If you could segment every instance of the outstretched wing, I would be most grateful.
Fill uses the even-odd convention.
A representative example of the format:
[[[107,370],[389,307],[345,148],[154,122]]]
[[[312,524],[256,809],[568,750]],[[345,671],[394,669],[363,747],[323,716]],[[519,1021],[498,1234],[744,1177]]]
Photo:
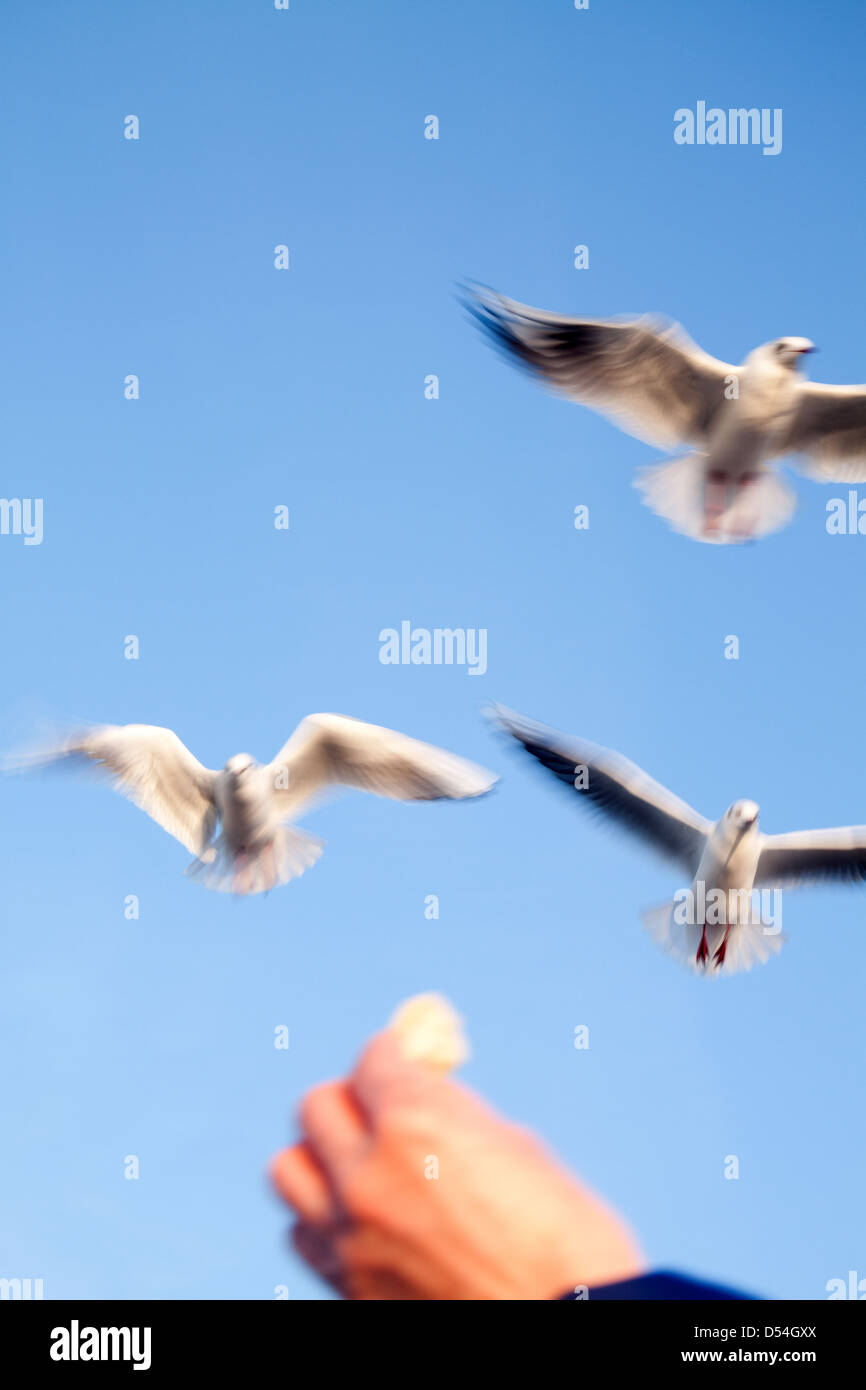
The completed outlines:
[[[781,887],[828,880],[855,882],[866,880],[866,826],[807,831],[763,837],[755,882]]]
[[[784,446],[784,452],[801,452],[807,459],[800,463],[801,470],[820,480],[834,482],[866,482],[866,385],[836,386],[804,381],[800,394],[800,402]]]
[[[427,800],[474,797],[489,791],[497,779],[494,774],[454,754],[389,729],[336,714],[321,713],[306,716],[268,769],[286,816],[297,813],[301,807],[332,786],[343,785],[401,800]]]
[[[713,824],[621,755],[596,745],[568,737],[500,707],[495,707],[494,716],[506,731],[522,744],[525,749],[592,808],[609,816],[650,844],[658,851],[693,874],[699,862]]]
[[[679,327],[644,318],[623,321],[579,319],[541,311],[484,290],[470,290],[465,304],[495,344],[573,401],[590,406],[613,418],[623,429],[641,439],[667,448],[684,442],[700,446],[717,411],[723,404],[726,380],[738,369],[709,355],[692,342]]]
[[[100,726],[86,733],[73,736],[39,760],[47,763],[70,758],[84,759],[111,774],[115,789],[128,798],[194,854],[200,855],[212,836],[218,817],[213,798],[213,786],[217,774],[203,767],[172,730],[155,726],[133,724],[124,726]]]

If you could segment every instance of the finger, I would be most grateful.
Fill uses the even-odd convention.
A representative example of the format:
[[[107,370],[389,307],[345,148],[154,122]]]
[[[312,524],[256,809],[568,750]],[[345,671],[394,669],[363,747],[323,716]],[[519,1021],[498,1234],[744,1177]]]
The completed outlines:
[[[323,1170],[331,1187],[338,1193],[342,1183],[355,1167],[366,1151],[369,1141],[369,1134],[361,1112],[346,1083],[334,1082],[319,1086],[308,1092],[301,1105],[300,1116],[301,1128],[313,1154]]]
[[[351,1088],[369,1124],[374,1127],[385,1114],[400,1110],[413,1110],[435,1114],[455,1121],[494,1117],[494,1112],[466,1087],[418,1061],[405,1056],[398,1036],[392,1030],[386,1030],[373,1038],[364,1050],[350,1079]]]
[[[426,1288],[425,1280],[429,1281],[429,1266],[423,1253],[413,1251],[410,1243],[386,1235],[381,1229],[362,1227],[335,1234],[334,1247],[339,1260],[341,1286],[347,1299],[365,1301],[379,1300],[396,1301],[418,1300],[427,1296],[418,1290]],[[418,1278],[412,1278],[412,1265],[421,1265],[415,1272]]]
[[[325,1173],[307,1143],[299,1143],[277,1154],[271,1164],[271,1176],[278,1193],[298,1214],[305,1222],[316,1225],[327,1225],[336,1219],[337,1207]]]
[[[302,1259],[323,1279],[339,1293],[345,1295],[345,1287],[340,1260],[333,1244],[324,1230],[301,1221],[296,1224],[291,1233],[293,1247]]]
[[[417,1104],[441,1083],[441,1078],[419,1061],[408,1059],[403,1050],[399,1036],[391,1030],[385,1030],[374,1037],[365,1047],[350,1079],[353,1094],[368,1118],[375,1119],[384,1108],[402,1104],[409,1106]]]

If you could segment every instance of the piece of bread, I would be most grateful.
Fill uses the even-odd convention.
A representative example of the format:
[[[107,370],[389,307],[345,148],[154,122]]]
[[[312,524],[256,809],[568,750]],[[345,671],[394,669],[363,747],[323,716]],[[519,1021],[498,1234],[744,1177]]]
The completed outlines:
[[[397,1008],[388,1025],[400,1038],[405,1055],[443,1073],[453,1071],[468,1059],[470,1050],[462,1020],[445,997],[434,993],[415,995]]]

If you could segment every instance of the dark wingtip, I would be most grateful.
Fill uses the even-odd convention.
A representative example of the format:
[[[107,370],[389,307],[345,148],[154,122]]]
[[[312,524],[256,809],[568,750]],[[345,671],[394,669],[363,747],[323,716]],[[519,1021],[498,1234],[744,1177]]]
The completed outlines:
[[[459,304],[475,322],[488,332],[494,332],[496,326],[505,321],[504,306],[498,307],[495,301],[501,299],[494,290],[477,282],[463,282],[456,285],[456,296]]]
[[[517,320],[504,297],[492,288],[473,282],[461,287],[464,292],[457,297],[470,320],[480,329],[487,340],[503,359],[535,374],[540,374],[536,363],[514,326]]]
[[[469,299],[482,302],[488,299],[501,299],[500,295],[493,287],[472,279],[462,279],[455,282],[455,290],[461,300]]]

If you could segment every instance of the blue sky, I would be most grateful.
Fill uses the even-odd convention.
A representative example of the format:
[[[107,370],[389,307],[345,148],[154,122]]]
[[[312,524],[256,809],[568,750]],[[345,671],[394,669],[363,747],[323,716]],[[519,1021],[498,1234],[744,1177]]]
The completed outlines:
[[[552,1145],[630,1217],[654,1263],[709,1274],[770,1296],[822,1298],[827,1280],[865,1269],[862,1078],[863,896],[829,888],[785,896],[785,951],[754,974],[710,984],[681,971],[644,937],[638,914],[679,887],[666,867],[583,816],[550,779],[496,741],[479,715],[488,698],[625,752],[713,818],[739,795],[757,799],[767,831],[863,822],[863,538],[826,535],[825,503],[842,490],[796,479],[801,504],[791,527],[753,547],[710,548],[673,535],[642,506],[631,478],[658,454],[591,413],[553,398],[496,358],[455,304],[454,282],[474,277],[533,304],[579,314],[670,313],[708,350],[730,361],[783,332],[815,339],[821,380],[866,379],[862,320],[862,8],[851,0],[824,10],[799,0],[725,6],[516,0],[409,4],[170,0],[139,6],[92,3],[13,7],[4,12],[3,495],[44,498],[44,543],[0,536],[4,743],[51,716],[170,725],[209,767],[242,749],[269,759],[306,712],[331,709],[402,729],[502,771],[497,793],[479,804],[407,806],[351,795],[306,819],[329,845],[312,872],[263,899],[231,901],[184,879],[185,850],[104,786],[70,777],[2,782],[2,1105],[8,1137],[0,1157],[0,1276],[44,1278],[46,1297],[268,1298],[284,1283],[294,1299],[323,1294],[285,1247],[286,1220],[263,1179],[266,1158],[292,1135],[292,1111],[307,1086],[340,1072],[401,999],[419,990],[442,989],[467,1017],[475,1051],[466,1078]],[[783,108],[783,152],[674,145],[673,112],[696,104]],[[382,666],[377,634],[402,622],[488,630],[488,670]],[[591,507],[588,533],[571,525],[577,504]],[[575,244],[589,246],[589,270],[572,269]],[[726,635],[740,636],[740,661],[723,659]],[[127,114],[140,116],[140,140],[122,138]],[[576,1025],[590,1026],[590,1050],[573,1049]],[[139,1156],[140,1180],[123,1179],[125,1155]],[[140,376],[140,400],[123,399],[127,374]],[[272,266],[279,243],[290,246],[290,271]],[[140,660],[123,659],[126,635],[139,636]],[[290,507],[290,531],[273,528],[277,505]],[[126,895],[139,896],[140,920],[124,920]],[[424,399],[427,374],[440,376],[440,399]],[[424,140],[426,115],[439,116],[440,139]],[[279,1024],[291,1029],[288,1053],[272,1045]],[[429,893],[441,899],[438,922],[423,915]]]

